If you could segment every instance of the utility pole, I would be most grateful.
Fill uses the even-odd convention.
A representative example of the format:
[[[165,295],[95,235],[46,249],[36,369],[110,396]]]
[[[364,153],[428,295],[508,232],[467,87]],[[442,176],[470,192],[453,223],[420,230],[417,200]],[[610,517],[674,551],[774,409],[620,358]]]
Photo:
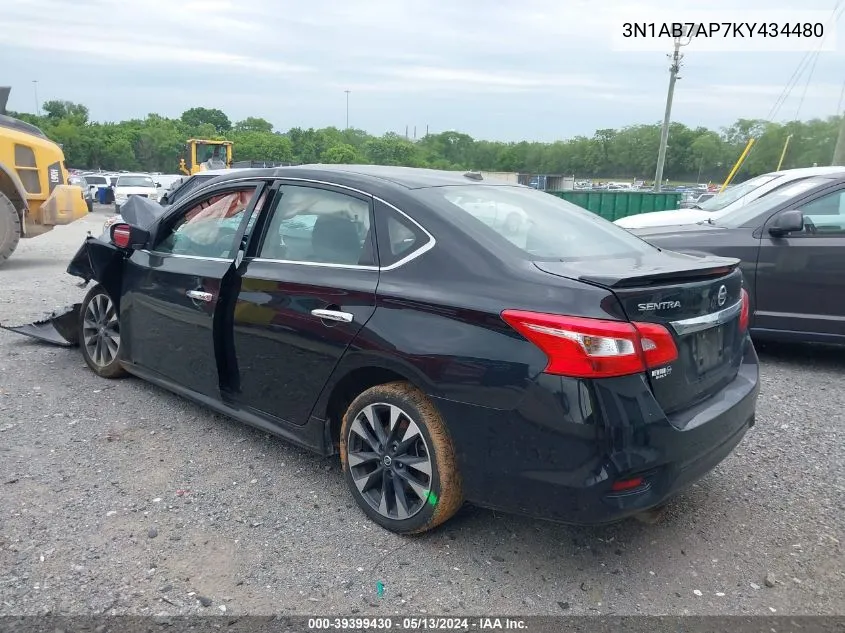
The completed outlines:
[[[662,187],[663,173],[667,149],[670,120],[673,97],[676,79],[679,79],[678,73],[682,64],[683,55],[680,52],[680,48],[689,44],[692,38],[688,36],[686,37],[676,37],[674,40],[674,52],[670,57],[672,62],[670,66],[670,78],[663,124],[661,134],[657,164],[654,186],[654,192],[660,192]]]
[[[346,128],[348,131],[349,127],[349,98],[350,90],[345,90],[346,98]]]
[[[36,109],[36,115],[40,117],[40,102],[38,98],[38,94],[37,89],[38,80],[34,80],[32,81],[34,88],[34,93]]]
[[[835,146],[831,166],[845,166],[845,114],[843,114],[840,126],[837,140]]]

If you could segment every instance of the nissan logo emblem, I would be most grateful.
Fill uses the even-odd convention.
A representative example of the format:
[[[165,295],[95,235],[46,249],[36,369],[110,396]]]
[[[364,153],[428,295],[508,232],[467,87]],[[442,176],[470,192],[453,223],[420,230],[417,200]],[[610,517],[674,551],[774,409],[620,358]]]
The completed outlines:
[[[724,305],[727,299],[727,290],[725,285],[722,285],[719,289],[717,295],[717,302],[720,307]]]

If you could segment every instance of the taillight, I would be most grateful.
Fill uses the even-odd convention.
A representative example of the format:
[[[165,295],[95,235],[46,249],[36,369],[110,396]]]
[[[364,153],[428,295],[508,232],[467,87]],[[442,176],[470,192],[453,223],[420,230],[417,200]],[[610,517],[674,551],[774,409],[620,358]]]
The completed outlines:
[[[123,224],[115,224],[112,229],[111,234],[113,243],[120,248],[128,248],[131,240],[131,234],[129,225]]]
[[[512,310],[507,310],[502,313],[503,320],[537,346],[548,356],[548,363],[545,371],[552,374],[586,378],[610,377],[641,373],[647,369],[666,364],[675,360],[678,354],[673,337],[666,328],[658,324],[642,323],[633,323]]]
[[[750,298],[745,288],[741,288],[741,308],[739,320],[739,328],[742,333],[746,332],[748,328],[750,315]]]
[[[611,486],[611,490],[615,492],[619,492],[631,490],[638,488],[644,484],[644,480],[641,476],[629,479],[615,481]]]

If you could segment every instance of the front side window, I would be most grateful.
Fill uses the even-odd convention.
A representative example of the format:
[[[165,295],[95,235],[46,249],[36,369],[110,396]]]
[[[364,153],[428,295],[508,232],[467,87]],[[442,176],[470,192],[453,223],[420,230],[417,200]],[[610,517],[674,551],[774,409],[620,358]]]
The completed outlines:
[[[370,203],[360,198],[332,191],[302,186],[281,186],[275,207],[258,257],[269,259],[341,265],[373,265]]]
[[[803,234],[814,235],[830,235],[845,236],[845,190],[841,190],[822,196],[804,204],[799,207],[804,216],[804,225]]]
[[[459,224],[474,238],[493,242],[492,248],[510,245],[517,248],[523,257],[539,260],[574,260],[637,256],[654,253],[657,249],[618,226],[592,213],[548,193],[520,187],[483,185],[437,187],[420,190],[419,195],[442,212],[443,216]]]
[[[202,200],[191,207],[174,222],[170,224],[165,236],[155,248],[155,252],[199,257],[226,258],[233,256],[235,247],[235,236],[256,189],[254,185],[246,188],[215,194]],[[260,210],[264,195],[256,208]],[[254,217],[250,217],[250,222],[254,223]]]

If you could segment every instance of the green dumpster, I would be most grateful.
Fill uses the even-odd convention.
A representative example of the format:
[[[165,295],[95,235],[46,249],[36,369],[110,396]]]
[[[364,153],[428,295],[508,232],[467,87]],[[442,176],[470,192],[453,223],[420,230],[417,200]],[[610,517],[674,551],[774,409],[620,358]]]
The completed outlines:
[[[572,190],[570,191],[549,191],[548,193],[595,213],[610,221],[637,214],[659,211],[678,209],[683,195],[676,192],[657,193],[651,192],[619,191],[584,191]]]

